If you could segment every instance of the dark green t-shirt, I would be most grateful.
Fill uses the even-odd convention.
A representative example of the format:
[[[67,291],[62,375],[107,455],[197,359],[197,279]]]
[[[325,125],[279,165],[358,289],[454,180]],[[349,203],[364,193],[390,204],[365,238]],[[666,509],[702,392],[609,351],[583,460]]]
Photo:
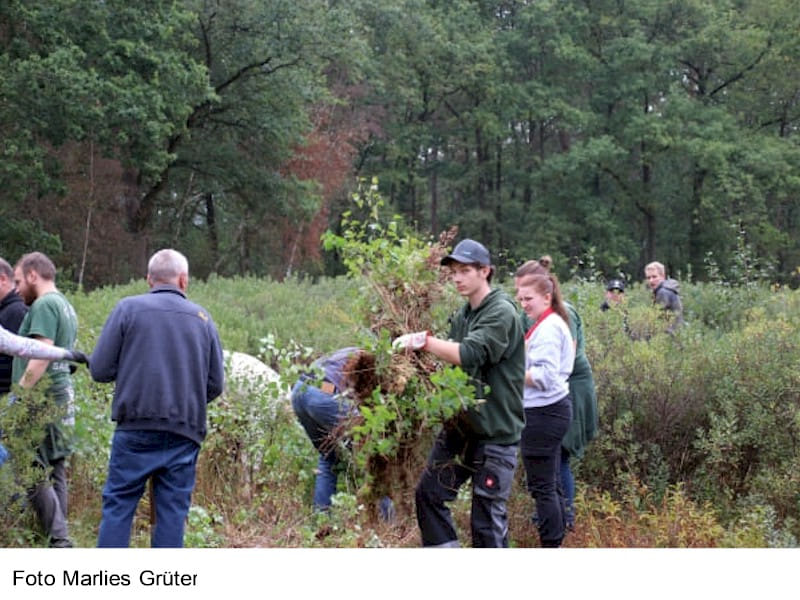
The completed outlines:
[[[66,298],[59,291],[50,292],[39,298],[32,304],[20,327],[19,335],[30,337],[37,336],[53,340],[54,345],[69,349],[74,348],[78,325],[75,310]],[[46,392],[56,403],[64,409],[64,416],[61,422],[51,423],[46,426],[45,436],[39,448],[39,458],[45,465],[72,453],[71,427],[74,423],[73,391],[68,361],[51,361],[44,375],[50,379],[50,385]],[[18,384],[28,364],[28,359],[14,357],[12,369],[12,381]]]
[[[41,337],[53,340],[54,345],[69,349],[73,348],[76,340],[78,324],[75,310],[66,298],[58,290],[46,294],[34,301],[22,322],[18,334],[27,337]],[[50,378],[52,390],[62,390],[71,386],[69,363],[65,361],[50,361],[46,373]],[[28,358],[15,357],[13,363],[12,380],[15,384],[19,382],[28,364]]]

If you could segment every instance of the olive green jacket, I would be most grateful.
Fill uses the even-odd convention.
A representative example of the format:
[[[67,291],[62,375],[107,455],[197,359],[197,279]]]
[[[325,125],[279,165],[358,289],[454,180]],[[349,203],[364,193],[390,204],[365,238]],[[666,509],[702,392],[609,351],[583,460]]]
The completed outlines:
[[[462,369],[472,377],[479,398],[483,396],[485,386],[489,388],[485,401],[461,416],[460,422],[479,439],[500,444],[510,444],[519,442],[524,424],[524,413],[522,403],[524,380],[524,331],[514,303],[506,293],[499,289],[492,289],[474,311],[468,302],[450,317],[450,339],[460,343],[459,351]]]

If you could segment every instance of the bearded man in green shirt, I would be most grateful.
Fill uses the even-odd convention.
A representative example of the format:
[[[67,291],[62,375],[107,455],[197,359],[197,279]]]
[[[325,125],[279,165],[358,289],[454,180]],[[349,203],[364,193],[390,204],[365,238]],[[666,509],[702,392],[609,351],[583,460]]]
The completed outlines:
[[[50,383],[45,393],[66,413],[61,423],[48,423],[44,439],[38,450],[37,460],[45,470],[50,469],[49,477],[34,487],[30,498],[51,547],[72,547],[67,524],[68,493],[67,488],[66,459],[72,452],[70,428],[74,423],[74,397],[69,364],[64,360],[50,361],[16,356],[12,366],[12,382],[26,389],[34,388],[44,378]],[[33,338],[45,343],[72,350],[77,336],[78,323],[74,308],[56,287],[55,281],[56,269],[51,260],[41,252],[33,252],[23,256],[15,266],[14,277],[18,293],[30,307],[19,329],[18,335]]]

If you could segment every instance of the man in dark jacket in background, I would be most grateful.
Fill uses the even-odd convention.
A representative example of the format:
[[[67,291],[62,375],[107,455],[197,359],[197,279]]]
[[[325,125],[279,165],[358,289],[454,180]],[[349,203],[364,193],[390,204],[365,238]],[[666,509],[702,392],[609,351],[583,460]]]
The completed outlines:
[[[16,291],[13,268],[6,260],[0,258],[0,326],[13,333],[17,333],[28,308],[21,297]],[[0,396],[7,394],[10,390],[12,375],[12,368],[13,356],[6,354],[0,354]]]
[[[667,279],[665,273],[665,268],[663,264],[659,262],[651,262],[645,268],[645,277],[650,288],[653,292],[653,299],[654,303],[662,306],[664,310],[672,312],[675,316],[671,323],[667,329],[668,333],[673,333],[679,326],[683,324],[683,311],[682,304],[679,293],[679,282],[673,279]]]
[[[185,297],[188,284],[188,261],[176,250],[166,249],[155,252],[148,264],[147,282],[151,289],[149,293],[123,299],[115,307],[104,326],[90,361],[90,371],[94,381],[116,382],[111,417],[117,424],[113,438],[107,479],[103,492],[103,508],[98,540],[98,547],[125,547],[129,545],[133,517],[147,480],[152,477],[156,520],[151,541],[152,547],[181,547],[195,479],[196,464],[201,444],[206,434],[206,405],[224,391],[224,367],[222,349],[217,330],[208,312]]]

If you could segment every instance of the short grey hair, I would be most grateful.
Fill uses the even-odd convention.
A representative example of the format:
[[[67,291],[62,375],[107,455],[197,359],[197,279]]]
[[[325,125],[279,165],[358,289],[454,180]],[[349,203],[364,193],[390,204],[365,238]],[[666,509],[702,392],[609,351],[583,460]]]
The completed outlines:
[[[189,273],[188,261],[184,255],[177,251],[172,249],[163,249],[156,252],[150,259],[148,263],[148,276],[151,281],[161,283],[174,283],[180,275]]]

